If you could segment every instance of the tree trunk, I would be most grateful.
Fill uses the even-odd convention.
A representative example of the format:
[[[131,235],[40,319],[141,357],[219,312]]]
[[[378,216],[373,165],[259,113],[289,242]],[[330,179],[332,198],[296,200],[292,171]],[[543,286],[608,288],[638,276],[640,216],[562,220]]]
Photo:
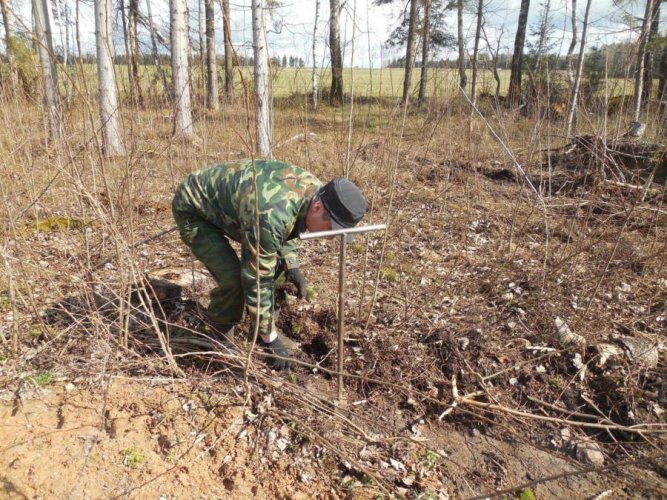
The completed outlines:
[[[651,27],[649,34],[648,42],[644,65],[644,84],[642,94],[642,100],[643,106],[646,106],[651,96],[653,89],[654,67],[654,52],[653,42],[659,34],[660,4],[660,0],[652,0],[653,4],[651,16]]]
[[[520,101],[521,95],[522,63],[522,58],[526,33],[526,29],[530,0],[521,0],[520,12],[518,22],[518,27],[515,40],[508,96],[508,101],[511,105],[515,105]]]
[[[465,52],[466,52],[464,43],[463,30],[463,0],[457,0],[456,6],[457,10],[457,34],[458,56],[458,68],[460,80],[459,82],[460,88],[464,90],[467,84]]]
[[[572,29],[572,38],[568,50],[566,58],[567,66],[567,74],[569,82],[573,86],[575,81],[574,77],[573,62],[573,56],[577,41],[577,27],[576,18],[577,0],[571,0],[572,6],[571,21]]]
[[[234,78],[233,69],[233,48],[231,36],[230,17],[229,0],[221,0],[222,4],[223,18],[223,26],[225,49],[224,57],[225,71],[225,93],[228,99],[233,95],[233,82]]]
[[[415,49],[416,27],[418,11],[418,0],[410,0],[410,4],[409,21],[407,38],[403,90],[403,94],[402,101],[404,104],[408,102],[411,91],[411,79],[415,56]]]
[[[421,105],[425,102],[426,94],[426,87],[428,79],[428,69],[430,45],[430,20],[431,0],[424,0],[424,14],[422,32],[422,57],[418,101]]]
[[[579,58],[574,84],[572,89],[566,125],[565,135],[566,139],[570,137],[571,131],[573,134],[573,125],[576,113],[576,109],[580,84],[583,71],[584,62],[585,48],[588,26],[590,9],[592,0],[587,0],[583,24]]]
[[[263,0],[252,0],[252,19],[255,87],[255,117],[257,145],[257,152],[264,159],[272,159],[271,144],[271,124],[270,107],[268,51],[265,28]]]
[[[215,41],[215,29],[214,6],[213,0],[205,0],[206,30],[206,48],[207,70],[207,105],[209,109],[215,110],[219,109],[218,83],[217,78],[217,63]]]
[[[206,80],[207,76],[206,55],[206,16],[205,12],[206,8],[205,4],[207,0],[198,0],[198,45],[199,49],[198,54],[199,71],[202,93],[207,95],[207,85]],[[189,46],[190,54],[190,60],[193,62],[192,48],[195,44],[191,42]],[[191,84],[193,94],[196,94],[197,89],[193,78]],[[189,10],[186,10],[186,20],[190,19]]]
[[[639,47],[637,57],[637,65],[635,73],[635,78],[632,122],[639,122],[641,112],[644,71],[644,64],[646,56],[649,34],[651,30],[653,6],[654,0],[646,0],[646,5],[640,36]]]
[[[129,85],[132,88],[135,95],[140,106],[144,104],[139,72],[139,56],[138,33],[138,21],[139,15],[138,0],[129,0],[128,13],[128,32],[131,63],[132,72],[131,70],[132,80]]]
[[[478,0],[476,29],[472,61],[472,71],[471,94],[471,98],[473,105],[476,105],[476,101],[477,95],[476,88],[478,69],[478,61],[477,61],[479,49],[479,44],[481,36],[482,21],[483,15],[483,0]]]
[[[83,69],[82,53],[80,37],[80,4],[81,0],[75,0],[75,40],[79,65],[79,69]]]
[[[117,156],[123,154],[123,144],[121,138],[119,126],[119,112],[114,67],[114,54],[112,36],[111,0],[94,0],[97,64],[99,87],[99,103],[102,135],[103,139],[103,149],[106,156]]]
[[[341,106],[343,102],[343,69],[342,54],[340,42],[339,20],[340,10],[340,0],[330,0],[329,44],[330,45],[332,81],[330,92],[330,104],[338,106]]]
[[[133,69],[131,63],[131,57],[130,50],[128,25],[125,10],[125,0],[119,0],[119,11],[122,22],[123,39],[125,54],[125,62],[128,74],[128,81],[130,100],[133,106],[136,105],[137,101],[132,84],[133,80]]]
[[[318,95],[317,74],[316,51],[316,37],[320,4],[320,0],[316,0],[315,7],[315,15],[313,31],[312,44],[312,71],[311,75],[312,89],[312,105],[314,110],[316,110],[318,105]]]
[[[18,80],[14,57],[13,36],[13,32],[9,16],[9,10],[7,5],[10,0],[0,0],[0,11],[2,15],[5,32],[5,42],[8,66],[9,66],[9,75],[10,87],[12,91],[17,88]],[[3,77],[0,74],[0,79]]]
[[[56,69],[52,59],[53,49],[51,30],[47,13],[48,5],[46,0],[33,0],[32,4],[34,15],[35,32],[38,48],[43,80],[44,94],[44,102],[47,112],[49,128],[49,135],[52,140],[57,140],[62,137],[61,112],[61,108],[60,101],[57,89],[57,82]]]
[[[170,29],[172,77],[174,92],[175,117],[173,135],[190,140],[194,138],[194,133],[191,109],[191,98],[189,81],[188,38],[188,27],[186,15],[186,0],[170,0],[171,31]]]

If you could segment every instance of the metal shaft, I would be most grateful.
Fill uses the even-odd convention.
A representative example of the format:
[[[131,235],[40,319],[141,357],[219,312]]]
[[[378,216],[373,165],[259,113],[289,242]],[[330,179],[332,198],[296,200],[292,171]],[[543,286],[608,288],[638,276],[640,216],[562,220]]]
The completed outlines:
[[[345,331],[344,320],[345,276],[345,269],[347,238],[346,233],[341,233],[340,238],[339,269],[339,282],[338,327],[338,400],[343,401],[343,395],[344,383],[342,374],[344,369],[344,337]]]
[[[386,224],[378,224],[374,225],[367,225],[333,230],[325,231],[300,233],[299,238],[303,240],[311,239],[334,236],[338,236],[342,234],[347,234],[362,233],[366,232],[386,229]]]

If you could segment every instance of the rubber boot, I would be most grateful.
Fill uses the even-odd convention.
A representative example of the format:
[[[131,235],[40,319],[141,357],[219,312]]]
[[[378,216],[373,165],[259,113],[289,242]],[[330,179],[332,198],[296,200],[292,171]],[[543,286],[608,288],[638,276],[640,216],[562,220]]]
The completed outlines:
[[[220,341],[226,345],[231,347],[233,345],[235,330],[236,330],[235,325],[224,324],[208,319],[206,322],[209,329],[214,336]]]

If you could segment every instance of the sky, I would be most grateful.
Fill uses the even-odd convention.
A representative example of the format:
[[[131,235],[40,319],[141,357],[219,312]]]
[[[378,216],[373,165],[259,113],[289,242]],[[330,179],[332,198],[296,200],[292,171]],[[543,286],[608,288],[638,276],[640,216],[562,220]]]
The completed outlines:
[[[387,49],[384,44],[389,34],[399,21],[406,0],[395,0],[394,5],[376,6],[372,0],[346,0],[341,17],[341,37],[345,42],[344,50],[345,66],[378,67],[403,54],[404,48]],[[266,22],[269,31],[268,35],[270,55],[280,57],[294,55],[303,58],[307,66],[312,64],[312,35],[314,24],[315,0],[280,0],[283,6],[268,11]],[[636,0],[624,8],[613,7],[613,0],[593,0],[591,9],[588,47],[616,41],[636,40],[636,32],[630,29],[625,19],[632,17],[636,19],[643,15],[644,0]],[[493,45],[500,36],[501,51],[511,52],[515,34],[520,0],[484,0],[487,33]],[[252,55],[252,38],[250,0],[230,0],[233,40],[238,53]],[[551,7],[552,39],[557,52],[565,53],[570,39],[570,0],[550,0]],[[328,0],[321,0],[318,25],[316,58],[318,66],[328,64]],[[81,15],[82,44],[85,50],[94,51],[94,24],[91,0],[82,0]],[[156,26],[168,37],[168,0],[150,0]],[[469,6],[464,18],[464,28],[471,47],[474,36],[476,0],[468,0]],[[30,26],[30,0],[10,0],[15,13],[23,18],[23,26]],[[545,0],[532,0],[528,22],[529,32],[538,25]],[[198,41],[199,0],[188,0],[194,41]],[[216,2],[218,54],[222,54],[221,16]],[[447,16],[448,31],[456,33],[456,15],[453,10]],[[60,46],[64,37],[57,21],[54,28],[55,43]],[[585,0],[578,0],[579,33],[584,16]],[[73,13],[75,0],[58,0],[62,6],[67,5]],[[443,51],[435,57],[455,57],[453,51]],[[123,52],[122,38],[117,38],[117,52]],[[147,0],[139,0],[140,10],[145,13]],[[667,15],[662,15],[662,26]],[[116,16],[116,26],[121,26]]]

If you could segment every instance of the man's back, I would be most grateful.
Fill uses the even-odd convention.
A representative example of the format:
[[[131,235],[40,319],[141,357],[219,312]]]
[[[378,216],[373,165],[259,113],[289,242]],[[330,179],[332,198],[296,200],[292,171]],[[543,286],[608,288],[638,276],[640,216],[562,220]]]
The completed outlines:
[[[319,180],[309,172],[285,162],[256,160],[254,170],[252,161],[244,160],[214,165],[195,172],[186,178],[179,189],[176,202],[180,209],[192,211],[223,231],[233,240],[242,241],[243,233],[256,226],[255,203],[259,206],[260,225],[274,233],[277,238],[285,241],[293,230],[298,217],[320,184]],[[260,196],[256,201],[254,173],[256,171],[256,184]]]

